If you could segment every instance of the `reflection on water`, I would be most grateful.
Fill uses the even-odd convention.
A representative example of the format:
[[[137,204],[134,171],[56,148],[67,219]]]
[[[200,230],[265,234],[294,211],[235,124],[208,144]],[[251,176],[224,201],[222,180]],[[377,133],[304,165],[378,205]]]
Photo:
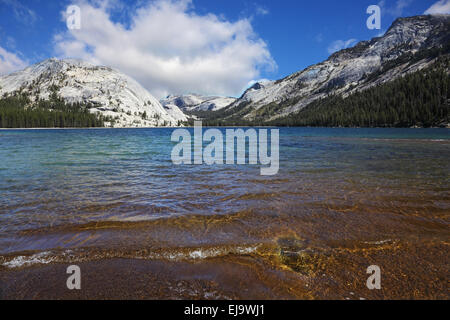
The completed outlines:
[[[174,166],[171,161],[171,129],[77,130],[17,130],[0,132],[0,269],[8,272],[61,263],[138,259],[154,265],[157,261],[171,268],[200,268],[211,277],[218,288],[206,298],[331,298],[344,298],[349,295],[347,286],[364,298],[400,297],[407,298],[448,298],[445,282],[449,275],[448,264],[450,189],[449,179],[450,137],[448,129],[319,129],[300,128],[280,130],[280,173],[274,177],[259,176],[259,166]],[[226,264],[230,273],[237,277],[256,273],[262,285],[242,296],[241,288],[223,284],[216,276]],[[365,268],[372,264],[381,265],[392,285],[381,293],[365,292]],[[172,292],[169,298],[184,297]]]

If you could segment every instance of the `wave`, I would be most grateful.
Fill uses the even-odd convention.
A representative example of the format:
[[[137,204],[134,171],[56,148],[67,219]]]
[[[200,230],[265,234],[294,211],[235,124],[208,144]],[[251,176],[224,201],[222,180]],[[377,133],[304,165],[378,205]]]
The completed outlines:
[[[422,138],[370,138],[364,137],[366,138],[359,138],[360,140],[377,141],[396,142],[450,142],[450,139],[442,139]],[[359,139],[357,138],[348,138],[351,139]]]
[[[9,261],[2,263],[2,265],[8,268],[17,268],[29,266],[37,264],[48,264],[54,261],[54,257],[53,257],[51,252],[45,251],[47,252],[42,252],[34,254],[30,256],[18,256]]]
[[[26,254],[16,255],[0,256],[0,266],[10,269],[14,269],[54,263],[76,263],[118,258],[131,259],[154,260],[162,260],[178,262],[181,261],[192,261],[209,259],[233,255],[243,256],[257,253],[261,244],[243,245],[215,247],[192,248],[159,249],[153,250],[143,249],[126,251],[122,250],[111,250],[85,249],[58,251],[48,251]]]

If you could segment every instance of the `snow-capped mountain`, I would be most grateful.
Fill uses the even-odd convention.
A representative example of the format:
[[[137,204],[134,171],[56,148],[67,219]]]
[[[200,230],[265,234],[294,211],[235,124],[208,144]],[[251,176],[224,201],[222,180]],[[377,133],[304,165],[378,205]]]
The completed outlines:
[[[188,112],[197,111],[217,111],[223,109],[231,104],[236,101],[236,98],[227,97],[211,96],[204,96],[193,94],[188,95],[176,96],[170,96],[160,101],[163,106],[176,106],[184,111]]]
[[[33,102],[39,99],[48,100],[53,91],[68,103],[80,102],[92,105],[90,112],[112,117],[115,127],[144,127],[167,126],[177,126],[188,119],[177,106],[164,107],[144,88],[131,78],[117,71],[107,67],[97,66],[78,60],[60,60],[52,58],[29,67],[21,71],[0,77],[0,95],[9,94],[20,91],[28,95]]]
[[[371,40],[361,42],[352,48],[342,50],[331,55],[328,60],[309,67],[302,71],[293,74],[281,80],[260,82],[255,84],[230,106],[223,110],[222,114],[230,118],[260,119],[271,120],[297,112],[317,100],[332,94],[347,96],[357,91],[363,90],[379,84],[391,81],[403,75],[423,69],[433,62],[427,54],[423,53],[434,48],[447,48],[450,40],[450,15],[429,15],[397,19],[384,35]]]

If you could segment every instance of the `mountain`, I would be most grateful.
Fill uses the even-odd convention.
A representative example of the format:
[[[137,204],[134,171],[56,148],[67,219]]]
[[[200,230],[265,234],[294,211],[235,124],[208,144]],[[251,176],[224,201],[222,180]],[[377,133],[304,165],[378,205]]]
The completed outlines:
[[[167,98],[160,101],[163,106],[176,106],[182,110],[186,112],[205,111],[217,111],[222,109],[228,106],[236,101],[236,98],[227,97],[211,96],[203,96],[195,94],[189,94],[191,95],[172,96],[168,96]]]
[[[342,50],[333,54],[325,61],[309,67],[280,80],[256,83],[231,105],[221,110],[205,115],[210,122],[233,123],[247,122],[261,124],[273,122],[277,119],[284,118],[297,113],[316,102],[331,96],[338,96],[344,98],[365,90],[391,82],[398,78],[424,69],[431,66],[436,60],[440,56],[449,54],[450,27],[450,15],[428,15],[397,19],[383,36],[359,43],[354,47]]]
[[[130,77],[108,67],[97,66],[78,60],[59,60],[53,58],[29,67],[21,71],[0,77],[0,95],[4,97],[16,95],[26,96],[30,101],[31,106],[41,100],[49,100],[55,96],[69,104],[79,103],[89,106],[89,112],[112,120],[105,125],[119,127],[143,127],[166,126],[178,126],[188,119],[177,106],[164,107],[145,89]]]

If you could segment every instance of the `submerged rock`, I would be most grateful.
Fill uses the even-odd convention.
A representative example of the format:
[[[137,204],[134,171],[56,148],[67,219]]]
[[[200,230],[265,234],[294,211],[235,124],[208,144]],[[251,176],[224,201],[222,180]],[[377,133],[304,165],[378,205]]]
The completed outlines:
[[[279,253],[282,263],[293,271],[309,276],[313,275],[319,268],[324,257],[325,257],[324,253],[321,249],[310,247],[308,241],[292,238],[278,239]]]

